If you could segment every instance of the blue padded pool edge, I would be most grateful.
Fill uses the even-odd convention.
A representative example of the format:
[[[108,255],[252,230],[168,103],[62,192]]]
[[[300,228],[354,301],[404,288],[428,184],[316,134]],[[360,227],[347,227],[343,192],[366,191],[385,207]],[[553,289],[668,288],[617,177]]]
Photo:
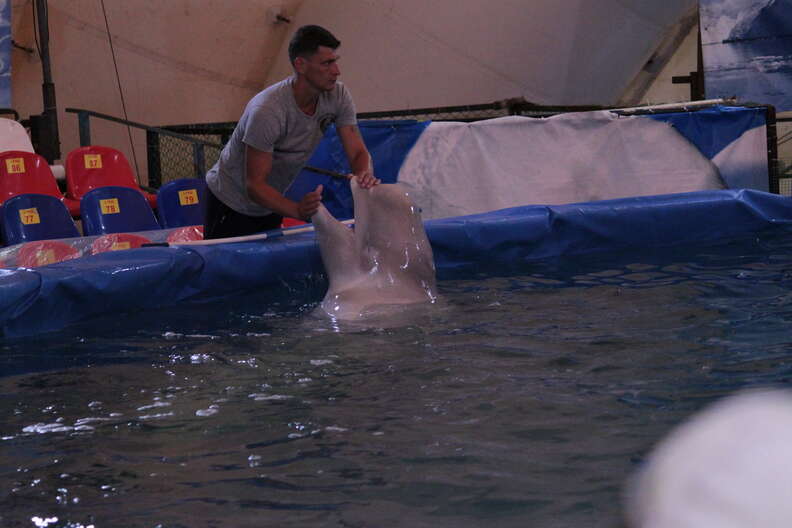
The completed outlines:
[[[324,271],[314,233],[254,242],[186,247],[153,247],[105,253],[33,269],[0,270],[0,329],[5,337],[18,337],[53,331],[98,316],[217,299],[255,290],[265,291],[274,285],[301,288],[309,277],[323,277]],[[631,198],[556,206],[526,206],[469,216],[432,220],[424,223],[432,245],[439,279],[458,278],[461,271],[509,269],[516,264],[552,258],[639,249],[682,247],[740,237],[778,226],[792,226],[792,198],[748,190],[726,190]]]

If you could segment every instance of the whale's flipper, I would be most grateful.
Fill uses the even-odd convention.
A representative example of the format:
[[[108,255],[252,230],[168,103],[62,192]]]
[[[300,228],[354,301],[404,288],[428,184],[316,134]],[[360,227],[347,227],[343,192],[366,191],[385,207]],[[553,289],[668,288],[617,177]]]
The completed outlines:
[[[436,298],[436,286],[434,262],[431,247],[425,233],[419,211],[399,184],[381,184],[369,189],[361,189],[354,180],[351,182],[355,204],[355,231],[337,221],[322,205],[312,219],[316,230],[322,257],[329,279],[329,288],[320,308],[330,316],[337,319],[351,320],[363,318],[371,310],[381,306],[433,302]]]

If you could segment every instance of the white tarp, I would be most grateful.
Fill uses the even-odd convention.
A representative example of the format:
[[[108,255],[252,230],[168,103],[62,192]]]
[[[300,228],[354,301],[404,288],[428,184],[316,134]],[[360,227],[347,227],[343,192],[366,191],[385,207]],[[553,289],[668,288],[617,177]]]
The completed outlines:
[[[400,170],[398,181],[405,185],[426,219],[471,214],[527,204],[561,204],[617,198],[726,188],[716,166],[669,124],[642,117],[627,117],[604,111],[567,114],[541,119],[514,116],[472,123],[436,122],[429,125],[407,156]]]

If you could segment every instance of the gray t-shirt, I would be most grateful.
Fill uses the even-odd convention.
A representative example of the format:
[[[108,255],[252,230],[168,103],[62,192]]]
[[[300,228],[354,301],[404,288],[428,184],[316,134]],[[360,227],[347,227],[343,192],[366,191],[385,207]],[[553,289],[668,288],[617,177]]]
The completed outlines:
[[[313,116],[306,115],[297,105],[292,88],[295,77],[290,77],[267,88],[252,98],[247,105],[229,141],[223,149],[217,162],[206,174],[207,184],[216,197],[237,212],[251,216],[264,216],[272,212],[250,199],[246,189],[246,145],[261,151],[273,153],[272,170],[266,182],[281,193],[286,191],[308,160],[322,138],[327,127],[334,123],[337,127],[356,124],[356,112],[351,96],[342,83],[337,82],[333,90],[321,93]]]

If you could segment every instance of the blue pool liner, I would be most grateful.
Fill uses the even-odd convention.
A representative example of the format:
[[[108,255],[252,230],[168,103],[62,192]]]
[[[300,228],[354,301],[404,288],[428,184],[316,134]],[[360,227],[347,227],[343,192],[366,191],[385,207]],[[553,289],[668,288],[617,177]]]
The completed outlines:
[[[374,173],[383,183],[396,183],[404,160],[430,122],[410,120],[380,120],[378,121],[361,121],[358,125],[367,148],[371,155]],[[319,184],[323,185],[322,201],[326,208],[337,218],[342,220],[352,218],[354,214],[354,207],[352,195],[349,185],[344,181],[304,169],[284,195],[297,202],[305,194],[314,190]],[[326,132],[321,142],[306,165],[328,169],[339,174],[348,174],[351,170],[339,137],[335,131],[335,127],[331,126]]]
[[[32,269],[0,270],[0,331],[7,337],[26,336],[59,329],[95,317],[217,299],[256,291],[283,290],[283,285],[295,291],[318,279],[324,281],[324,268],[313,232],[253,242],[184,247],[152,247],[104,253]],[[477,270],[494,271],[554,258],[635,250],[680,247],[717,242],[761,232],[773,227],[792,227],[792,198],[750,190],[727,190],[620,199],[558,206],[527,206],[468,216],[425,221],[427,234],[432,244],[439,279],[458,278],[462,272],[472,277]]]

